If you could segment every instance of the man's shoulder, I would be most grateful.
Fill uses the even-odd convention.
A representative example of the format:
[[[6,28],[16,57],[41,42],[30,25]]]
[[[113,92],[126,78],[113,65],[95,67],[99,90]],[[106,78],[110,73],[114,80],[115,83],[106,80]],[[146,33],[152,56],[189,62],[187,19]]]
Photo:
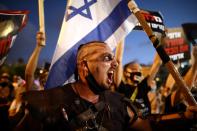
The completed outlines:
[[[69,83],[64,85],[60,87],[58,88],[60,88],[67,92],[73,92],[73,90],[71,84],[73,83]]]
[[[61,94],[64,93],[62,94],[66,93],[66,94],[70,93],[68,94],[72,93],[70,94],[74,93],[73,89],[72,88],[71,83],[69,83],[67,84],[53,88],[46,90],[44,91],[54,93],[59,93]]]
[[[123,100],[125,96],[122,94],[118,92],[110,91],[105,91],[104,94],[105,100],[106,100],[111,103],[111,102],[115,104],[119,104],[122,103],[122,99]]]
[[[105,90],[105,95],[112,96],[113,97],[120,98],[120,99],[124,97],[124,95],[118,92],[114,91],[107,90],[106,92]]]
[[[76,97],[76,93],[74,91],[72,87],[72,83],[69,83],[64,85],[60,87],[58,87],[58,88],[63,96],[68,99],[74,98],[73,99]]]

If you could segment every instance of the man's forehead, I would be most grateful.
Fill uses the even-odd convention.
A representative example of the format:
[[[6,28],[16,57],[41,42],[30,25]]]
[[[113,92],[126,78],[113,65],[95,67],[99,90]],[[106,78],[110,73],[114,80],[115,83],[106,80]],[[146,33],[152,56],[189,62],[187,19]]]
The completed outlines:
[[[108,45],[102,42],[93,42],[95,43],[90,43],[86,45],[85,45],[81,48],[88,49],[95,49],[104,48],[108,48]]]
[[[105,52],[103,51],[111,52],[111,50],[107,44],[100,42],[101,43],[97,42],[96,43],[92,43],[85,45],[79,50],[78,54],[78,58],[80,59],[84,59],[84,57],[91,55],[93,55],[97,53],[102,53],[102,51]]]
[[[134,63],[130,65],[125,69],[128,71],[139,70],[140,71],[141,70],[141,66],[137,63]]]

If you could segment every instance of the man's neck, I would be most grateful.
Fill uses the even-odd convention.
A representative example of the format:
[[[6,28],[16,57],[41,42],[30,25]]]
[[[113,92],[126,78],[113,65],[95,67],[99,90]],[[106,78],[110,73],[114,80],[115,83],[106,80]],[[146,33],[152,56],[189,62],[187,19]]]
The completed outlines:
[[[81,81],[77,81],[79,82],[74,83],[74,91],[82,98],[92,103],[97,103],[99,99],[99,95],[94,94],[90,89],[88,84],[86,83],[82,83]]]

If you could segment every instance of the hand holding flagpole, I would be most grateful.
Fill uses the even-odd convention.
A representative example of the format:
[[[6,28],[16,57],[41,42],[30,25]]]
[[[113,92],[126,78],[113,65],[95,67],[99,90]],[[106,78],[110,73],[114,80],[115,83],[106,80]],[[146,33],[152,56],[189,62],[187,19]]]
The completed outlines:
[[[134,0],[129,0],[128,6],[130,10],[134,13],[142,27],[148,36],[151,41],[152,41],[153,45],[155,48],[160,57],[165,65],[168,69],[171,74],[175,80],[177,84],[181,89],[184,93],[183,94],[185,99],[188,103],[190,105],[197,105],[197,103],[193,96],[192,95],[189,89],[183,80],[183,79],[180,74],[175,67],[175,66],[163,48],[156,36],[154,35],[152,30],[148,25],[143,16],[140,12],[140,10],[137,6],[137,5]]]
[[[44,0],[38,0],[38,5],[39,9],[38,7],[39,13],[39,31],[43,33],[45,38],[45,26],[44,13]],[[47,45],[45,44],[46,40],[43,40],[41,43],[42,47],[43,46]]]
[[[43,47],[44,45],[45,47],[45,34],[44,17],[44,0],[38,0],[39,22],[39,31],[36,36],[36,44],[37,42],[35,49],[34,48],[33,52],[28,60],[25,70],[25,74],[26,88],[27,91],[32,89],[32,86],[35,78],[34,77],[35,71],[36,71],[39,58],[41,51]]]

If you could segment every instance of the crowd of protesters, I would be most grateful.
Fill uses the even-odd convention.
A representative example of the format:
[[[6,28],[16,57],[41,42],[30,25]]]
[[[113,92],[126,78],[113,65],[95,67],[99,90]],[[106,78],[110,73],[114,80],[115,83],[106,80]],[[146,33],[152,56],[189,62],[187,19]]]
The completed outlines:
[[[19,64],[11,65],[6,65],[6,64],[1,66],[0,83],[0,130],[3,131],[7,131],[11,130],[11,124],[9,118],[9,116],[13,116],[15,112],[18,112],[20,108],[20,105],[17,104],[17,97],[21,95],[19,94],[23,92],[26,90],[25,84],[26,86],[26,82],[24,77],[25,71],[25,65],[19,62]],[[41,83],[39,79],[39,78],[43,77],[43,75],[46,71],[46,69],[44,69],[40,68],[36,70],[36,76],[34,82],[34,86],[33,84],[32,89],[36,90],[41,89],[37,87],[40,87]]]
[[[168,75],[167,80],[162,82],[159,87],[156,79],[155,81],[156,75],[162,63],[157,54],[149,72],[145,77],[142,71],[142,67],[139,63],[135,62],[131,62],[125,65],[120,76],[120,81],[115,83],[115,90],[113,87],[113,92],[119,92],[123,94],[134,103],[134,104],[140,112],[139,117],[150,121],[153,130],[174,130],[179,129],[188,130],[197,130],[197,119],[195,115],[187,110],[187,105],[182,97],[180,89],[176,87],[176,83],[170,74]],[[20,97],[20,94],[28,90],[43,90],[46,80],[48,73],[48,65],[36,74],[37,64],[40,52],[43,45],[39,45],[40,41],[42,41],[42,33],[39,32],[37,35],[37,45],[28,62],[24,67],[23,74],[11,74],[9,71],[1,72],[0,77],[0,130],[7,130],[5,131],[14,130],[18,130],[14,128],[17,124],[18,126],[22,120],[15,120],[18,122],[16,124],[14,119],[19,119],[15,116],[21,109],[22,105]],[[188,71],[184,75],[184,79],[186,83],[192,92],[195,98],[197,97],[197,47],[194,45],[192,52],[192,58],[189,67]]]

